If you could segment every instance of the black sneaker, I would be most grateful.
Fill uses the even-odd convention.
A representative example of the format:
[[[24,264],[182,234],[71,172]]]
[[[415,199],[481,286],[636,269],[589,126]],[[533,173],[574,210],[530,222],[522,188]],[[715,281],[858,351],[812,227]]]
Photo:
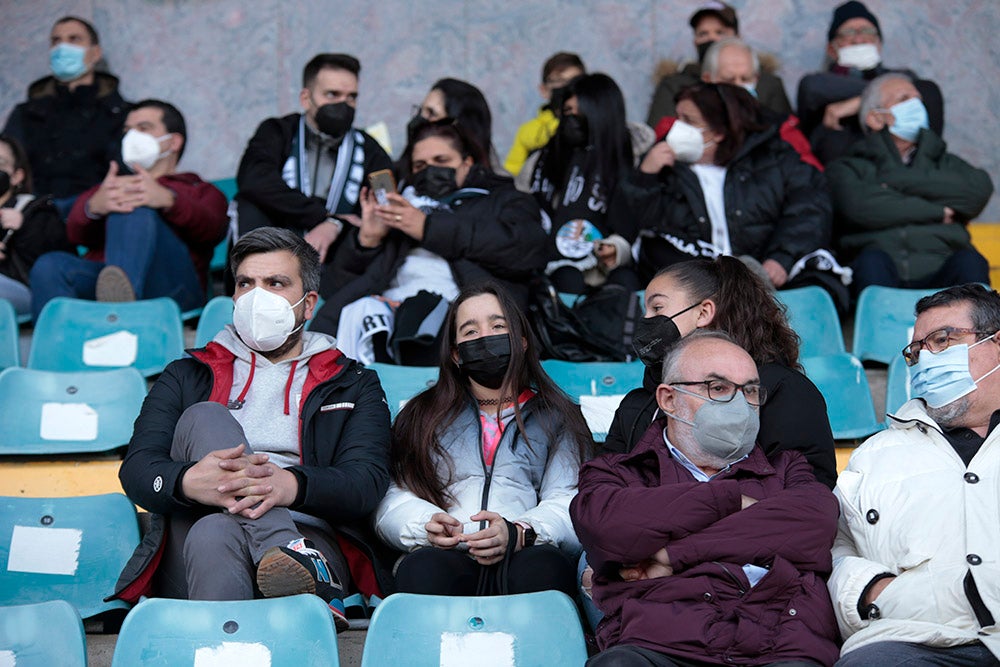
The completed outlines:
[[[264,596],[270,598],[301,594],[315,594],[326,602],[331,612],[338,633],[348,629],[349,625],[342,600],[343,588],[333,575],[324,556],[314,546],[310,541],[302,538],[291,542],[285,547],[278,546],[268,549],[257,566],[256,579],[258,587]]]

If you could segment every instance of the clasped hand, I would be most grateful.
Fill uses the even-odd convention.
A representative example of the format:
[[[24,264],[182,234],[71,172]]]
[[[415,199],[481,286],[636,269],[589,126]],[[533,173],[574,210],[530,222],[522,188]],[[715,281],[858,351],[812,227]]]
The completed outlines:
[[[155,209],[167,209],[174,205],[175,197],[174,193],[162,185],[142,167],[135,166],[135,175],[118,175],[117,163],[111,162],[104,179],[98,189],[91,197],[88,202],[89,213],[93,216],[104,217],[112,213],[130,213],[137,208],[144,206]]]
[[[298,491],[298,482],[294,475],[270,462],[267,454],[245,454],[246,448],[245,443],[235,447],[211,452],[186,471],[182,479],[182,491],[189,500],[205,505],[223,507],[230,513],[256,519],[275,506],[288,506],[293,503]]]
[[[438,548],[449,549],[457,547],[461,542],[468,545],[470,554],[480,565],[491,565],[502,561],[507,551],[510,536],[506,520],[496,512],[482,511],[470,516],[471,521],[485,521],[489,523],[486,528],[468,535],[463,534],[463,524],[456,518],[446,513],[441,512],[433,514],[430,520],[425,526],[430,544]],[[514,549],[518,550],[521,542],[520,536],[522,528],[518,526],[518,542]]]

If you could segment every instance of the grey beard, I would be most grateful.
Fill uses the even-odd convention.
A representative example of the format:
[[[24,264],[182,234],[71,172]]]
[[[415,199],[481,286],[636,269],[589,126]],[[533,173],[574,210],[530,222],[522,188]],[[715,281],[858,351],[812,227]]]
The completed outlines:
[[[926,413],[940,426],[951,428],[962,424],[955,423],[965,416],[969,409],[970,405],[968,395],[944,406],[937,408],[926,406]]]

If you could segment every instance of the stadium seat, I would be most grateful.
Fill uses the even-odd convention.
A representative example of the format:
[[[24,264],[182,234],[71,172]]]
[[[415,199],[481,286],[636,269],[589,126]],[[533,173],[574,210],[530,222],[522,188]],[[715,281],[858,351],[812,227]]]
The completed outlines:
[[[122,493],[105,495],[59,498],[0,497],[0,605],[25,604],[62,599],[72,604],[84,619],[115,609],[127,609],[128,605],[121,601],[103,602],[104,598],[112,592],[121,571],[140,540],[135,507]]]
[[[228,259],[228,248],[229,240],[227,237],[215,247],[209,268],[211,273],[221,273],[226,267]],[[226,196],[227,200],[231,202],[237,193],[238,189],[235,177],[213,181],[212,183]]]
[[[408,400],[417,394],[434,385],[438,377],[438,367],[410,367],[379,363],[371,363],[368,368],[376,371],[386,396],[392,419],[393,420]]]
[[[35,325],[28,363],[29,368],[54,371],[96,370],[129,366],[134,366],[146,377],[160,373],[166,365],[184,354],[183,329],[178,305],[169,297],[121,303],[106,303],[57,297],[45,305]]]
[[[792,329],[800,336],[800,356],[819,356],[831,354],[840,354],[846,352],[839,317],[832,298],[824,289],[816,286],[805,287],[775,292],[777,299],[787,307],[787,316]]]
[[[320,598],[312,595],[298,595],[280,598],[234,601],[196,601],[158,598],[141,601],[126,617],[119,634],[112,659],[112,667],[132,667],[138,665],[215,665],[287,667],[339,666],[339,658],[336,635],[330,610]]]
[[[920,298],[935,293],[938,289],[904,289],[875,286],[869,286],[862,291],[858,299],[855,321],[853,344],[853,355],[862,360],[870,360],[887,364],[900,355],[900,351],[909,341],[909,333],[915,322],[915,305]]]
[[[195,347],[199,348],[203,347],[214,338],[217,333],[223,329],[225,325],[232,324],[234,304],[232,297],[224,296],[218,296],[210,300],[206,305],[203,310],[196,329],[195,340]]]
[[[0,370],[7,368],[19,366],[20,362],[19,341],[19,328],[16,313],[11,303],[4,299],[0,299]]]
[[[69,603],[61,599],[41,603],[0,607],[0,665],[22,667],[49,667],[55,665],[63,667],[87,667],[86,643],[83,624],[79,614]]]
[[[881,429],[882,425],[877,421],[872,397],[863,365],[858,359],[847,353],[842,354],[800,358],[805,374],[818,388],[826,401],[828,414],[834,438],[839,440],[863,438]]]
[[[0,403],[5,407],[0,413],[0,455],[26,455],[104,452],[126,445],[131,438],[133,422],[138,415],[146,392],[146,381],[135,368],[125,368],[101,371],[56,372],[19,368],[8,368],[0,373]]]
[[[560,591],[545,591],[536,593],[481,597],[435,596],[398,593],[387,597],[376,609],[370,623],[362,657],[362,667],[393,667],[406,664],[410,667],[431,667],[481,664],[508,665],[558,665],[562,667],[581,666],[588,658],[579,614],[573,601]]]
[[[912,398],[910,387],[910,370],[902,356],[898,354],[889,365],[886,387],[886,414],[892,414]]]
[[[601,442],[605,440],[615,412],[626,394],[633,389],[641,386],[645,367],[641,362],[591,362],[581,363],[550,359],[541,361],[543,368],[556,384],[575,402],[579,404],[595,441]]]

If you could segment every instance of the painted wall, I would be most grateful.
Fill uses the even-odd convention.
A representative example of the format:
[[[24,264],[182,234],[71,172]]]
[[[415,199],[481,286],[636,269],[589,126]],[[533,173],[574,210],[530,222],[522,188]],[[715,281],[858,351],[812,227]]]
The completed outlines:
[[[313,0],[307,3],[267,0],[0,0],[3,61],[0,70],[0,114],[5,118],[33,80],[47,74],[48,35],[54,18],[71,12],[92,21],[99,30],[110,69],[120,77],[126,99],[156,96],[175,102],[187,117],[190,144],[182,166],[214,179],[233,175],[246,142],[262,118],[296,111],[302,65],[317,51],[346,51],[359,57],[363,65],[358,120],[360,125],[386,120],[398,153],[411,106],[420,102],[432,82],[446,75],[466,79],[483,89],[494,113],[494,139],[500,153],[505,154],[518,124],[532,116],[539,101],[536,90],[543,59],[559,49],[579,52],[590,70],[610,73],[625,91],[630,119],[644,120],[653,88],[652,74],[661,58],[689,58],[694,54],[688,20],[698,0],[543,0],[361,1]],[[952,152],[989,171],[995,182],[1000,181],[999,120],[996,111],[1000,106],[1000,16],[996,0],[869,0],[885,35],[884,60],[889,66],[902,65],[938,82],[946,99],[946,138]],[[779,55],[783,63],[780,72],[792,101],[801,75],[820,67],[834,0],[733,0],[741,18],[741,35],[757,48]],[[981,220],[1000,221],[1000,198],[995,195]]]

